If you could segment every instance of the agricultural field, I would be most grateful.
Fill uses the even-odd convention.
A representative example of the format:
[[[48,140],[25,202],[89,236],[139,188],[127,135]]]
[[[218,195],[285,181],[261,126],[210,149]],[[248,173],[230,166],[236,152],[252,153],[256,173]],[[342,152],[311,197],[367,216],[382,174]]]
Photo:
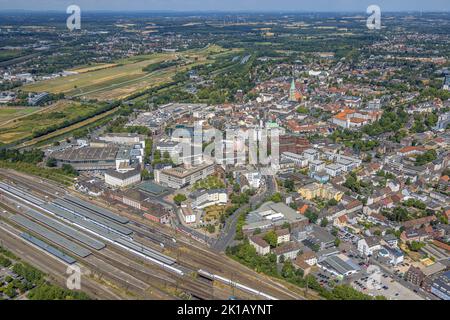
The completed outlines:
[[[58,126],[66,121],[70,121],[90,114],[100,108],[103,105],[76,102],[64,100],[61,100],[49,107],[22,117],[16,117],[16,119],[9,121],[3,121],[0,124],[0,144],[9,144],[23,139],[32,138],[34,133],[52,126]]]
[[[149,55],[143,55],[129,58],[117,61],[115,65],[106,67],[103,65],[81,68],[76,72],[82,72],[76,75],[39,82],[23,87],[23,91],[34,92],[40,92],[63,93],[67,96],[104,101],[123,99],[136,92],[169,82],[177,72],[185,71],[191,67],[209,62],[208,56],[225,51],[221,48],[216,46],[210,46],[206,48],[198,50],[191,50],[180,53],[161,53]],[[176,60],[180,61],[177,65],[146,73],[143,69],[151,65],[164,62],[174,61]]]

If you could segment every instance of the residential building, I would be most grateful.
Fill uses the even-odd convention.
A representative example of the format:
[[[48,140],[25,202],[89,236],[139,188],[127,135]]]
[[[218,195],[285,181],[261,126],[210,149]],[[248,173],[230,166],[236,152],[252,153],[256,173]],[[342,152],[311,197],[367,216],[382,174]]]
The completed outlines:
[[[260,255],[265,255],[269,253],[270,253],[270,245],[261,237],[257,235],[249,237],[249,243],[255,248],[257,253]]]
[[[289,229],[279,229],[275,231],[277,236],[277,245],[284,243],[286,243],[290,241],[290,234]]]
[[[331,176],[334,177],[340,176],[342,173],[346,171],[344,166],[339,164],[330,164],[325,166],[325,172]]]
[[[298,243],[292,242],[287,242],[277,247],[272,250],[272,253],[276,255],[277,260],[278,264],[281,260],[281,257],[284,257],[284,260],[294,260],[297,256],[298,252],[300,251],[300,247]]]
[[[296,164],[295,165],[301,168],[308,166],[308,159],[301,155],[289,152],[283,152],[281,155],[281,160],[287,159],[292,161]]]
[[[311,161],[318,160],[320,156],[320,152],[314,149],[307,149],[305,150],[304,150],[302,155],[307,159],[309,160],[307,161]]]
[[[421,286],[422,283],[425,277],[425,276],[421,269],[417,267],[413,266],[410,266],[410,267],[406,273],[405,272],[405,277],[406,281],[410,282],[415,285],[420,286]]]
[[[309,170],[312,172],[319,172],[324,170],[325,168],[325,162],[324,162],[320,160],[311,160],[313,161],[309,161]]]
[[[358,240],[357,246],[359,253],[365,256],[369,256],[373,255],[374,251],[379,250],[382,248],[382,247],[380,243],[380,239],[378,237],[372,236],[373,237],[368,237]]]
[[[226,205],[228,201],[228,195],[226,189],[211,189],[209,190],[198,190],[190,194],[190,198],[192,199],[192,209],[202,209],[214,205]]]
[[[307,200],[311,200],[315,198],[320,198],[329,200],[334,199],[340,202],[344,194],[343,192],[336,189],[332,186],[327,184],[312,183],[302,187],[298,191],[303,198]]]

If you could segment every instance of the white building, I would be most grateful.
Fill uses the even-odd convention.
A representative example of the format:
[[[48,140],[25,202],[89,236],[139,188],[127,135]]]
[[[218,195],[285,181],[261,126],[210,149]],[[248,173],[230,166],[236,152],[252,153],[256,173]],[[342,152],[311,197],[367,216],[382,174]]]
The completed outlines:
[[[281,160],[287,159],[292,161],[296,164],[295,165],[300,167],[303,168],[307,166],[309,162],[307,158],[302,155],[297,154],[289,152],[283,152],[281,156]]]
[[[183,219],[186,224],[191,224],[196,222],[196,214],[195,214],[190,206],[186,204],[183,204],[181,207],[181,211]]]
[[[165,142],[159,143],[156,147],[157,150],[159,150],[162,156],[167,152],[170,156],[172,159],[179,156],[181,150],[180,143],[176,142],[172,142],[168,141],[170,142]]]
[[[129,186],[133,184],[139,183],[141,180],[141,174],[139,169],[135,169],[125,172],[121,172],[113,170],[109,170],[105,172],[105,183],[111,186],[121,188]]]
[[[309,170],[312,172],[319,172],[324,170],[325,168],[325,162],[324,162],[320,160],[314,160],[309,162]]]
[[[266,255],[266,254],[270,253],[270,246],[265,240],[258,236],[252,236],[250,237],[249,238],[249,242],[256,250],[259,255]]]
[[[137,134],[129,133],[111,133],[98,137],[99,141],[103,141],[116,144],[123,145],[133,146],[137,144],[140,144],[142,149],[145,149],[145,137],[146,136]]]
[[[214,173],[214,164],[209,164],[205,165],[191,167],[178,167],[167,169],[155,170],[155,182],[161,185],[176,189],[179,189],[185,187],[205,178]]]
[[[256,171],[251,171],[253,172],[246,172],[242,174],[244,175],[247,180],[251,188],[257,189],[261,186],[262,176],[260,172]]]
[[[303,151],[303,156],[310,161],[318,160],[320,156],[320,152],[314,149],[307,149]]]
[[[345,171],[343,166],[339,164],[330,164],[326,166],[325,167],[325,172],[330,175],[330,176],[335,177],[339,176]]]
[[[192,200],[192,208],[197,209],[202,209],[214,205],[226,205],[228,201],[228,197],[227,193],[225,189],[214,189],[210,190],[200,190],[193,193],[190,196]]]
[[[382,248],[381,244],[378,238],[376,237],[366,237],[368,238],[363,238],[358,241],[357,245],[359,253],[365,256],[369,256],[373,255],[374,251],[379,250]]]

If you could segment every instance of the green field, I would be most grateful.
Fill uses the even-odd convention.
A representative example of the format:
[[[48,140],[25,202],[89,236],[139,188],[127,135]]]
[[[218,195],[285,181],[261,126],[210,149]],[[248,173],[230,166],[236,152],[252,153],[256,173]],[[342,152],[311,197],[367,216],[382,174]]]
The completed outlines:
[[[0,50],[0,62],[1,62],[9,60],[20,57],[23,53],[23,51],[21,50]]]
[[[40,112],[36,112],[32,114],[17,118],[15,120],[4,122],[0,125],[0,143],[7,144],[20,140],[32,137],[33,133],[37,131],[51,126],[58,125],[67,120],[72,120],[77,118],[77,117],[86,115],[100,107],[100,105],[68,101],[62,100],[45,109]]]
[[[14,119],[37,111],[41,109],[42,108],[36,107],[20,107],[0,106],[0,126],[6,122]]]
[[[192,50],[180,53],[162,53],[138,56],[116,61],[116,65],[103,69],[90,71],[67,77],[38,82],[24,87],[22,90],[32,92],[41,92],[45,91],[53,93],[63,93],[71,97],[82,97],[88,99],[97,99],[101,101],[105,101],[125,98],[136,92],[166,83],[171,81],[174,75],[178,72],[183,71],[193,66],[208,62],[207,56],[210,54],[220,53],[223,49],[216,46],[211,46],[206,48],[198,50]],[[175,60],[180,59],[180,65],[171,67],[149,73],[142,70],[152,64]]]

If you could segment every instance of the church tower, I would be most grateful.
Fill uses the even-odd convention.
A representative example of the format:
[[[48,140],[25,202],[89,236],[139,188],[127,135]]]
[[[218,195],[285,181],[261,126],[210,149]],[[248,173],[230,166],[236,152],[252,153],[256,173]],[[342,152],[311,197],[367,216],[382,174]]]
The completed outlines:
[[[289,101],[294,102],[298,101],[297,100],[297,91],[295,83],[295,79],[293,77],[291,84],[289,96]]]

